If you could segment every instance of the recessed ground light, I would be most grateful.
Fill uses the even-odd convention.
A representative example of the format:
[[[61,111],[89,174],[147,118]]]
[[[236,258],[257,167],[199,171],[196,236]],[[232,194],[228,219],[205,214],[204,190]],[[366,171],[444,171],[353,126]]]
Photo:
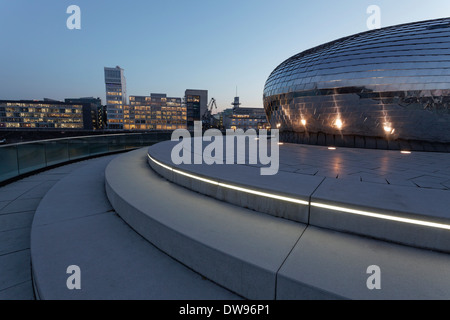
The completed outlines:
[[[403,150],[400,152],[403,154],[411,154],[411,151]]]
[[[334,147],[328,147],[328,150],[335,150],[338,148]]]

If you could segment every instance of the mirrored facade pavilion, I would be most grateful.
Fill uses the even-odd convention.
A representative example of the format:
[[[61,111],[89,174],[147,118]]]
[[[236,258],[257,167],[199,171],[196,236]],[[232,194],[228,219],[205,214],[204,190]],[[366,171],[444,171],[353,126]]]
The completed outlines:
[[[372,30],[333,41],[297,54],[283,62],[270,74],[264,88],[264,107],[271,126],[279,129],[281,139],[288,142],[386,149],[404,149],[434,151],[450,151],[450,17],[401,25]]]

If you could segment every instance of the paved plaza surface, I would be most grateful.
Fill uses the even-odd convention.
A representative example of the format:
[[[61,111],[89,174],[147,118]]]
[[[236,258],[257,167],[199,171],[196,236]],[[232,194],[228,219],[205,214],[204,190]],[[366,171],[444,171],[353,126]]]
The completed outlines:
[[[428,152],[401,150],[389,150],[322,146],[287,143],[279,143],[279,171],[298,174],[340,179],[347,179],[356,181],[392,185],[444,190],[450,190],[450,153]],[[249,163],[248,142],[245,151],[246,163],[242,165],[261,167],[261,164],[253,165]],[[223,141],[223,158],[226,163],[226,142]],[[199,153],[192,142],[192,149],[186,152]],[[203,151],[210,142],[202,142]],[[268,139],[268,148],[270,151],[270,139]],[[240,152],[235,144],[235,152]]]
[[[30,237],[31,227],[35,211],[45,194],[59,181],[75,170],[85,165],[85,161],[80,162],[49,170],[36,175],[31,176],[9,184],[0,188],[0,300],[30,300],[34,299],[31,274],[30,257]]]
[[[397,150],[383,150],[344,148],[330,149],[327,147],[291,144],[280,145],[280,170],[293,173],[320,176],[339,179],[351,179],[355,181],[433,189],[450,190],[450,153],[408,152],[403,153]]]

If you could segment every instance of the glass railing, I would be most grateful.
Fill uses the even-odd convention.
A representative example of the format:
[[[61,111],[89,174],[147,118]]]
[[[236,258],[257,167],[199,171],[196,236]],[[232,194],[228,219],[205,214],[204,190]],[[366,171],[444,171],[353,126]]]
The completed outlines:
[[[31,142],[12,144],[0,146],[0,184],[19,176],[25,174],[52,166],[79,159],[88,158],[93,156],[129,150],[151,145],[159,141],[170,140],[171,136],[171,132],[151,132],[149,133],[141,133],[119,134],[88,136],[35,141]]]

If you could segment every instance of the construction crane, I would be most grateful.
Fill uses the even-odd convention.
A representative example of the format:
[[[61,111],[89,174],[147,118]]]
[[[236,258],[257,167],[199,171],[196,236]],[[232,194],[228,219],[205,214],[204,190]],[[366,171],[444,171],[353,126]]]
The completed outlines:
[[[203,115],[202,120],[204,130],[205,129],[212,127],[213,118],[212,116],[212,112],[213,108],[217,109],[217,107],[216,100],[213,98],[212,97],[207,107],[207,109]]]

